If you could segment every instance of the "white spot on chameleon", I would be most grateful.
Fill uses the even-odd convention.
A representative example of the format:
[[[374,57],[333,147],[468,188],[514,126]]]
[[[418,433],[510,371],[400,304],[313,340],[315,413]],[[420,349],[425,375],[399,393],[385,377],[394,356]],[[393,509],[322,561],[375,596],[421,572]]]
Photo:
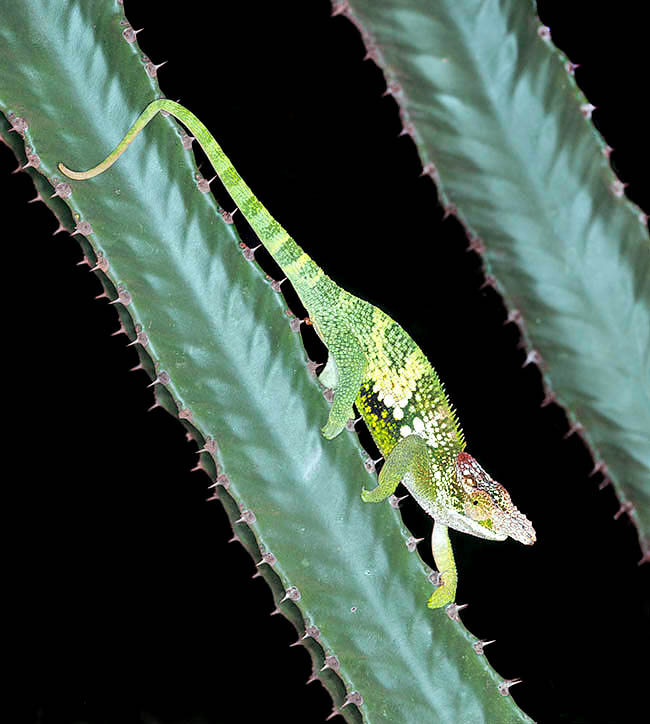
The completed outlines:
[[[411,430],[409,426],[407,425],[403,425],[400,429],[400,433],[402,437],[407,437],[411,434]]]
[[[385,395],[384,400],[384,404],[388,407],[392,407],[395,405],[395,401],[393,396],[389,393]]]
[[[421,433],[425,430],[425,426],[423,422],[420,418],[417,417],[413,419],[413,427],[415,432],[417,433]]]
[[[393,415],[396,420],[401,420],[404,416],[403,410],[399,407],[395,407],[393,411]]]

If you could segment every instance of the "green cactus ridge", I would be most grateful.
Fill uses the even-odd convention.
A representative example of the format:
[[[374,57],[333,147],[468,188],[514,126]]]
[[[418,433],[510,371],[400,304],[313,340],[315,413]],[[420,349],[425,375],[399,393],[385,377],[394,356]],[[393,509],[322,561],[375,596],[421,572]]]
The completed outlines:
[[[594,107],[574,82],[574,64],[551,43],[551,32],[534,13],[535,4],[513,0],[500,3],[410,0],[332,0],[332,14],[347,17],[358,29],[369,57],[383,70],[388,90],[398,103],[404,132],[414,140],[425,173],[435,181],[441,204],[463,224],[472,248],[483,256],[486,282],[498,289],[508,309],[508,320],[519,326],[527,354],[524,364],[538,364],[543,378],[543,404],[556,403],[566,410],[569,434],[580,433],[594,458],[594,471],[613,484],[620,503],[619,517],[626,513],[637,528],[643,561],[650,560],[650,391],[648,365],[650,342],[650,248],[646,214],[624,196],[624,186],[609,164],[610,149],[590,121]]]
[[[97,0],[60,4],[42,1],[13,5],[0,27],[0,109],[7,120],[1,134],[25,162],[43,200],[53,209],[62,227],[74,234],[120,316],[121,323],[154,383],[155,403],[178,417],[203,450],[200,463],[216,484],[214,496],[223,502],[237,537],[249,551],[272,590],[279,610],[294,622],[314,660],[315,673],[332,693],[335,706],[347,721],[530,721],[507,695],[510,684],[493,671],[480,651],[480,642],[460,623],[457,606],[434,614],[424,605],[431,591],[430,569],[405,545],[412,537],[391,505],[366,507],[358,497],[362,487],[371,487],[361,462],[364,454],[355,436],[345,434],[326,442],[314,422],[322,417],[324,402],[318,383],[305,369],[304,350],[286,322],[284,304],[255,267],[243,260],[234,228],[224,222],[212,197],[197,190],[198,175],[184,135],[171,119],[156,119],[146,131],[147,142],[134,147],[123,161],[93,184],[66,184],[55,168],[61,158],[80,168],[115,144],[131,119],[160,93],[155,79],[157,67],[140,53],[120,6]],[[92,78],[81,99],[71,78]],[[244,358],[257,374],[251,377],[240,363]],[[267,400],[287,400],[281,409]],[[75,37],[74,53],[64,50]]]

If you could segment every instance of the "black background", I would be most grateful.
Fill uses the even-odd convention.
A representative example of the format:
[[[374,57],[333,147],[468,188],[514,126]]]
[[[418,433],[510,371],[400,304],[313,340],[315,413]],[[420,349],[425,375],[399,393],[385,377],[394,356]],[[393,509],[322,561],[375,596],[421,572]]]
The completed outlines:
[[[497,295],[483,284],[480,262],[454,218],[444,219],[431,180],[419,177],[421,167],[410,138],[401,136],[398,111],[375,64],[366,60],[357,30],[343,17],[331,18],[327,1],[266,3],[218,4],[208,22],[202,4],[125,3],[143,52],[158,64],[161,91],[191,108],[215,134],[255,193],[339,284],[381,306],[407,328],[435,364],[457,409],[472,451],[498,479],[521,481],[509,487],[519,507],[534,521],[540,540],[532,549],[456,536],[460,581],[458,602],[471,602],[461,618],[476,636],[498,640],[488,649],[490,662],[503,677],[524,679],[512,692],[520,706],[539,722],[635,722],[643,717],[648,645],[648,566],[640,567],[636,531],[625,516],[615,521],[618,504],[611,487],[599,490],[600,474],[589,477],[593,462],[577,435],[563,441],[567,419],[557,406],[539,407],[543,397],[539,371],[525,361],[516,326],[503,324],[506,313]],[[219,503],[205,503],[208,479],[192,469],[197,454],[178,423],[160,409],[147,412],[154,399],[143,371],[128,372],[138,358],[117,331],[117,315],[101,295],[100,283],[82,265],[78,243],[63,234],[51,237],[57,223],[43,204],[26,204],[35,194],[26,174],[9,175],[16,162],[7,148],[0,145],[6,237],[5,358],[13,369],[4,404],[13,433],[10,451],[18,462],[4,484],[19,500],[6,510],[11,534],[5,592],[16,609],[8,623],[18,645],[10,660],[21,711],[15,721],[76,724],[185,722],[193,724],[274,718],[284,722],[321,722],[331,711],[331,698],[317,682],[304,686],[312,669],[291,625],[273,611],[272,597],[241,545],[228,543],[231,528]],[[585,2],[539,2],[540,15],[560,48],[579,66],[575,77],[596,109],[593,120],[614,150],[611,159],[629,198],[649,212],[647,124],[647,28],[634,0],[625,0],[602,15]],[[415,535],[427,535],[427,521],[407,500],[403,514]],[[410,247],[414,262],[403,266],[389,254],[392,246]]]

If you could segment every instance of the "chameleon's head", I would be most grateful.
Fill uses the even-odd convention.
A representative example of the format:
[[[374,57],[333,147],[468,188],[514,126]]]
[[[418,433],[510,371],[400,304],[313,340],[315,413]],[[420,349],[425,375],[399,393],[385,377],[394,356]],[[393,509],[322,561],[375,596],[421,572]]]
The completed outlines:
[[[451,526],[480,537],[495,540],[504,540],[509,536],[524,544],[529,545],[535,543],[536,535],[531,523],[514,505],[506,489],[491,478],[471,455],[462,452],[457,455],[456,468],[456,493],[460,500],[462,512],[458,511],[458,519],[450,523]]]

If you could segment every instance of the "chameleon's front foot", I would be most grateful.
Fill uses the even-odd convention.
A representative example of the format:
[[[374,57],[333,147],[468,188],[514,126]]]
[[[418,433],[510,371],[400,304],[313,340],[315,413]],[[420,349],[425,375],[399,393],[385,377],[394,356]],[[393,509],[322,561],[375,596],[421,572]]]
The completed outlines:
[[[427,603],[428,607],[434,609],[443,607],[455,600],[457,584],[457,570],[455,564],[452,547],[449,539],[447,526],[434,522],[431,542],[434,560],[440,572],[440,584],[430,597]]]
[[[444,571],[439,574],[440,582],[439,586],[428,599],[427,606],[432,609],[441,608],[451,603],[455,600],[457,584],[457,577],[455,569],[451,571]]]

